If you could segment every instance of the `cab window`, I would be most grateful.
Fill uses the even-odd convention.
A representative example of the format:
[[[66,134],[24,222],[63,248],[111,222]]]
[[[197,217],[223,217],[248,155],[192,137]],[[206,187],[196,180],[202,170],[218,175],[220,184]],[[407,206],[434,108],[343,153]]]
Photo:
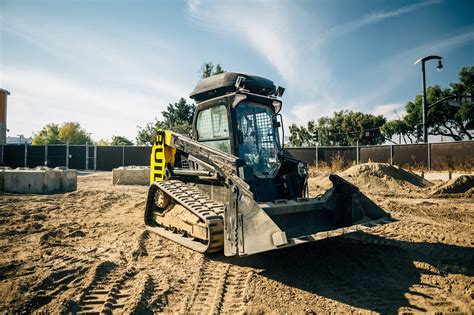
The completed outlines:
[[[229,129],[227,110],[224,105],[218,105],[201,111],[198,113],[196,125],[198,141],[222,151],[230,154],[231,152],[230,146]]]

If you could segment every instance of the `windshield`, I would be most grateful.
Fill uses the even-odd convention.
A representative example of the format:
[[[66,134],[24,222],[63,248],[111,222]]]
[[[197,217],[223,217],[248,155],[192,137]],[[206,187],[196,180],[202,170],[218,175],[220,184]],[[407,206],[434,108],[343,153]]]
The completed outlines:
[[[245,161],[247,165],[252,167],[255,175],[258,177],[274,177],[279,169],[280,163],[278,156],[279,149],[278,136],[278,130],[275,126],[274,114],[272,110],[265,106],[254,103],[242,102],[236,108],[237,117],[238,139],[239,144],[238,147],[239,157]]]

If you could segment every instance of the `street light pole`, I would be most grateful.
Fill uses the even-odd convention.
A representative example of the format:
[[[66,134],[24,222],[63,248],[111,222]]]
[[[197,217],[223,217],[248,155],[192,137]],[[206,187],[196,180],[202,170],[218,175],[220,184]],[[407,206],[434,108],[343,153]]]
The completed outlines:
[[[423,92],[422,99],[422,114],[423,134],[423,142],[427,144],[428,138],[428,130],[427,113],[427,109],[426,88],[426,83],[425,66],[425,62],[423,59],[422,64],[422,90],[423,88],[422,94]]]
[[[443,57],[432,55],[418,59],[415,63],[416,64],[420,62],[421,62],[422,66],[422,90],[423,88],[422,95],[422,117],[423,123],[422,121],[423,131],[423,142],[426,143],[428,142],[428,116],[427,118],[428,105],[426,95],[426,83],[425,66],[425,62],[433,59],[437,59],[439,62],[437,68],[439,72],[442,70],[443,66],[441,62],[442,58]]]

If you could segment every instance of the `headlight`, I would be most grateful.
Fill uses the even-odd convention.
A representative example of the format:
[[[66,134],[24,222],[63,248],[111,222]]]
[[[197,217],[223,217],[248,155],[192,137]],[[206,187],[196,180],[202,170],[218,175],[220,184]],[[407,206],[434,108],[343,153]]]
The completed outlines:
[[[302,177],[306,177],[308,175],[308,171],[307,167],[304,163],[300,162],[299,162],[297,166],[297,170],[299,175]]]

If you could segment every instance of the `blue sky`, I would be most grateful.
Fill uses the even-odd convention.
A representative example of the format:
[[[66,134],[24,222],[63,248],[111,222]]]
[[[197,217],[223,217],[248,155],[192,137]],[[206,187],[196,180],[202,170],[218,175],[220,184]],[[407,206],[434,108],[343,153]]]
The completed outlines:
[[[286,88],[283,111],[286,125],[304,122],[343,109],[383,114],[390,118],[403,114],[404,104],[421,91],[421,71],[415,60],[427,54],[438,54],[444,57],[444,71],[437,74],[434,60],[427,65],[427,84],[446,84],[457,80],[460,67],[474,64],[474,1],[348,1],[185,1],[42,1],[0,0],[0,87],[10,91],[7,123],[12,137],[21,134],[28,136],[50,122],[78,121],[97,139],[120,135],[135,139],[137,126],[161,117],[160,112],[181,96],[187,97],[199,78],[199,68],[206,61],[221,63],[226,70],[243,71],[268,77]]]

